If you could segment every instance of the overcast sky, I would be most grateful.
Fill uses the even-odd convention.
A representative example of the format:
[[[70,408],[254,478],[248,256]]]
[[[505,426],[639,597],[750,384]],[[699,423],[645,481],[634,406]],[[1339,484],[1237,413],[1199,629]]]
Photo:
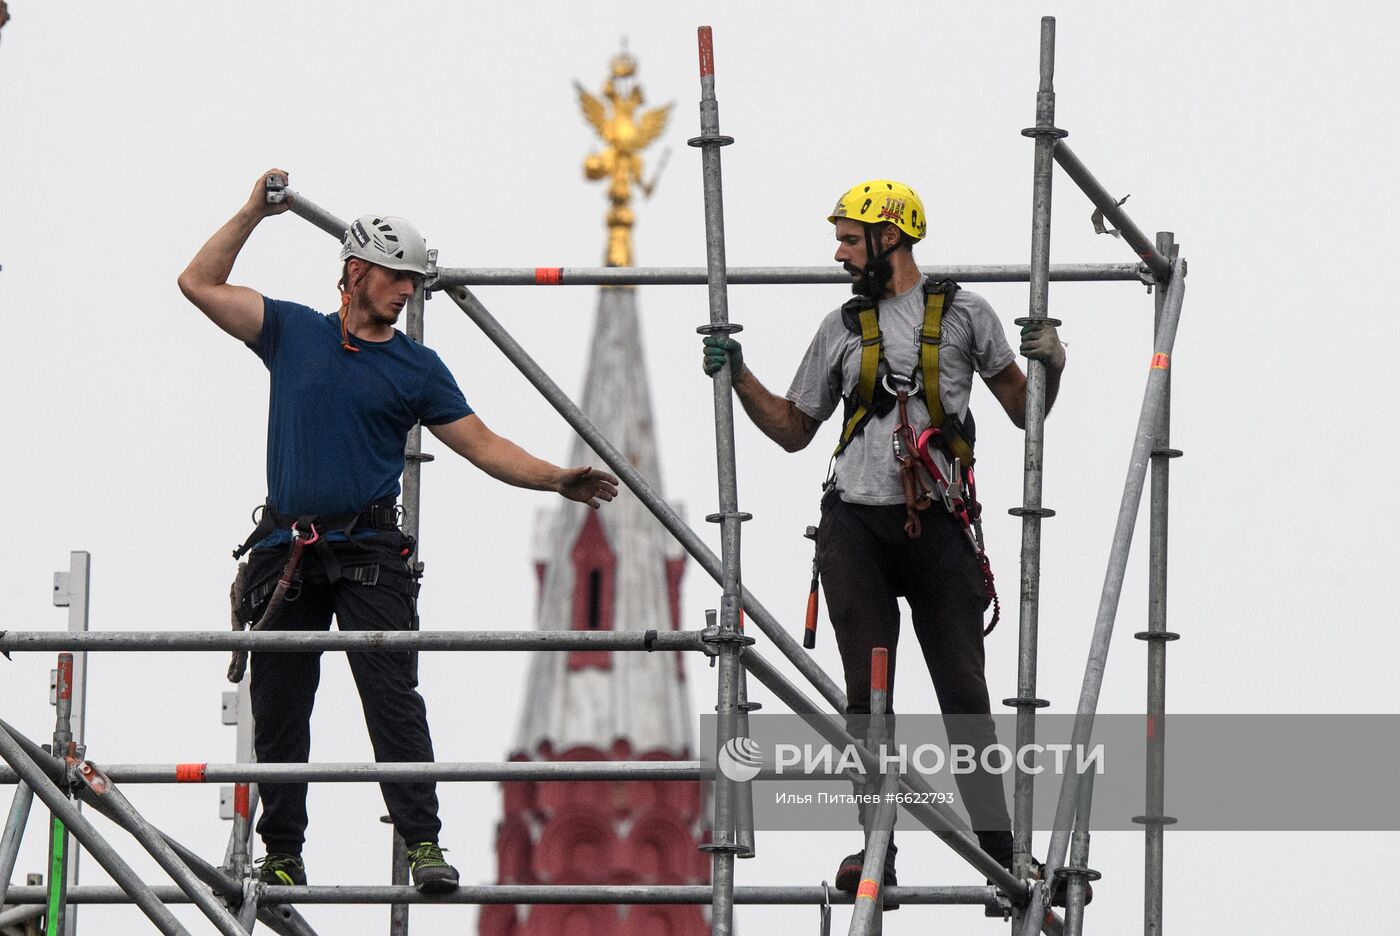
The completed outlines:
[[[721,123],[728,253],[731,265],[823,265],[835,246],[824,218],[839,192],[865,177],[903,178],[922,194],[934,223],[915,257],[925,263],[1027,262],[1032,146],[1040,14],[1058,15],[1057,119],[1075,150],[1146,231],[1174,230],[1191,265],[1173,375],[1172,552],[1168,709],[1189,712],[1398,712],[1393,574],[1395,381],[1386,370],[1394,257],[1380,233],[1400,208],[1392,162],[1400,141],[1394,57],[1400,26],[1394,4],[949,4],[429,3],[47,4],[14,0],[0,47],[0,301],[12,331],[0,354],[8,439],[3,455],[13,520],[0,583],[0,629],[62,629],[66,613],[50,606],[51,576],[76,548],[92,551],[94,629],[224,630],[232,548],[264,493],[266,374],[260,362],[182,300],[174,278],[269,165],[290,169],[293,187],[343,218],[374,210],[414,219],[449,266],[598,265],[605,243],[603,186],[583,181],[580,163],[595,146],[570,82],[597,90],[624,34],[652,103],[677,102],[664,141],[674,152],[654,198],[636,206],[638,264],[701,266],[705,261],[697,111],[696,25],[713,24]],[[1070,346],[1062,393],[1047,428],[1044,545],[1039,693],[1060,713],[1075,706],[1151,350],[1151,299],[1139,283],[1054,286],[1050,305]],[[1178,932],[1375,930],[1380,911],[1367,899],[1400,845],[1397,835],[1184,834],[1168,836],[1166,925]],[[429,630],[531,628],[534,614],[533,517],[549,496],[500,487],[430,440],[423,496],[424,622]],[[231,761],[234,730],[219,726],[222,654],[111,655],[90,663],[88,745],[97,763]],[[804,606],[819,488],[834,427],[800,456],[785,455],[741,418],[737,438],[746,585],[796,633]],[[640,289],[665,491],[698,518],[716,509],[710,384],[700,373],[696,327],[709,317],[702,287]],[[512,746],[526,660],[518,655],[424,655],[421,678],[440,760],[500,760]],[[426,333],[488,425],[556,462],[569,452],[571,431],[453,305],[429,302]],[[987,643],[992,698],[1015,695],[1018,520],[1022,439],[979,388],[979,482],[1007,619]],[[313,883],[384,883],[389,840],[372,784],[315,787],[307,862]],[[568,393],[581,388],[596,292],[582,289],[481,288],[480,297]],[[751,369],[773,389],[785,388],[820,316],[844,300],[842,287],[747,287],[729,295]],[[232,278],[274,296],[335,308],[336,242],[289,214],[257,229]],[[1144,709],[1145,517],[1124,593],[1099,711]],[[442,786],[445,844],[467,883],[493,882],[497,786]],[[819,883],[856,844],[848,834],[760,835],[758,859],[739,864],[738,883]],[[1106,872],[1088,921],[1097,932],[1135,931],[1141,918],[1141,835],[1096,834],[1091,864]],[[148,818],[217,861],[228,837],[213,788],[128,788]],[[314,724],[316,761],[371,759],[346,666],[328,655]],[[51,733],[47,652],[0,660],[0,715],[37,738]],[[1053,261],[1131,261],[1125,245],[1092,232],[1088,200],[1057,173]],[[928,836],[901,835],[900,882],[973,884],[981,880]],[[995,930],[976,910],[907,908],[889,920],[891,936],[955,918],[971,933]],[[383,932],[387,911],[308,907],[321,932]],[[815,928],[815,908],[738,909],[746,932]],[[903,654],[899,709],[928,712],[935,701],[917,654]],[[697,628],[720,591],[693,563],[686,579],[683,618]],[[138,910],[86,908],[88,932],[148,933]],[[1025,286],[979,285],[1007,326],[1028,310]],[[413,910],[418,925],[475,929],[475,909]],[[36,808],[16,874],[40,870],[44,837]],[[690,661],[695,711],[714,705],[711,672]],[[122,832],[98,821],[136,867],[164,879]],[[833,639],[824,620],[816,658],[839,674]],[[105,879],[87,859],[83,881]]]

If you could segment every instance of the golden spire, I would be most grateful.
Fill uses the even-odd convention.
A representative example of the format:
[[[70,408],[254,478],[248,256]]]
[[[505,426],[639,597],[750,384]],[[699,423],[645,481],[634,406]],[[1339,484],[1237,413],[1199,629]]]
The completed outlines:
[[[604,85],[602,94],[612,109],[575,82],[583,114],[596,131],[604,144],[604,148],[585,157],[584,172],[589,180],[609,178],[608,194],[611,206],[606,218],[609,231],[606,265],[612,267],[630,266],[632,259],[630,232],[635,218],[630,206],[632,182],[649,198],[669,151],[663,154],[657,170],[650,182],[644,181],[641,153],[665,128],[671,104],[634,116],[643,102],[642,88],[633,81],[637,62],[627,52],[625,48],[611,61],[611,75]]]

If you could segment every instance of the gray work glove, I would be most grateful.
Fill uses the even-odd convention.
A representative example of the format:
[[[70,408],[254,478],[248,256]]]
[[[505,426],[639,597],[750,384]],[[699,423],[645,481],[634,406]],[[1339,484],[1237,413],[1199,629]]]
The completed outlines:
[[[1066,361],[1065,349],[1059,338],[1055,326],[1045,321],[1035,321],[1022,326],[1020,353],[1027,358],[1040,361],[1052,371],[1059,372],[1064,368]]]
[[[731,367],[731,378],[736,377],[743,371],[744,367],[741,343],[727,336],[718,336],[710,335],[703,339],[704,348],[702,366],[706,375],[712,377],[723,367],[727,360]]]

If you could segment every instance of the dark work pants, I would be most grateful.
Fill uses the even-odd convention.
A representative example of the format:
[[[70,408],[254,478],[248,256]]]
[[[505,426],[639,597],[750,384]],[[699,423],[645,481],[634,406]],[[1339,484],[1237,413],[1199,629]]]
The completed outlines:
[[[908,600],[914,628],[943,716],[963,716],[946,720],[950,744],[970,744],[979,752],[996,742],[985,675],[983,614],[987,601],[981,569],[959,523],[938,504],[920,514],[923,529],[920,538],[910,540],[904,531],[906,512],[902,505],[872,506],[849,504],[830,494],[824,501],[817,542],[817,558],[823,588],[843,664],[849,716],[869,714],[871,650],[881,646],[888,649],[889,709],[893,714],[897,650],[900,628],[898,596]],[[1013,841],[1000,777],[980,770],[956,776],[958,789],[983,851],[1009,867]]]
[[[341,631],[408,631],[415,628],[414,584],[401,550],[404,540],[396,533],[385,533],[357,543],[342,542],[306,549],[299,567],[299,588],[295,584],[266,630],[328,631],[333,614]],[[434,757],[424,702],[417,690],[416,656],[410,652],[347,652],[377,762],[432,761]],[[254,746],[259,763],[302,763],[308,760],[311,744],[309,723],[320,674],[320,653],[251,653],[251,695],[255,726]],[[264,812],[256,827],[269,853],[300,855],[308,822],[305,783],[263,783],[258,786]],[[440,827],[434,782],[381,783],[382,794],[395,828],[408,844],[437,840]],[[251,591],[269,575],[279,576],[288,555],[288,547],[255,550],[250,557],[247,579]],[[344,577],[331,583],[326,572],[325,551],[329,552],[344,570],[378,565],[378,581],[367,585]]]

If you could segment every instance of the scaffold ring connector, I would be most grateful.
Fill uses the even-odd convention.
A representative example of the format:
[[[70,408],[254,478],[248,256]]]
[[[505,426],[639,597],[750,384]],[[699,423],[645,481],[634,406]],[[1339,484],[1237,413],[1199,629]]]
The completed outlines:
[[[1131,817],[1132,823],[1143,825],[1173,825],[1178,823],[1178,818],[1165,815],[1150,816],[1140,815]]]
[[[717,146],[725,146],[730,145],[735,142],[733,138],[725,135],[715,134],[706,134],[691,138],[687,142],[688,145],[694,147]]]
[[[1001,700],[1003,705],[1009,707],[1045,708],[1051,704],[1048,700],[1033,697],[1014,697]]]
[[[1036,323],[1047,323],[1057,328],[1063,324],[1062,320],[1047,316],[1042,318],[1030,317],[1021,317],[1014,320],[1015,325],[1024,327],[1026,325]]]
[[[1053,876],[1057,878],[1063,877],[1069,879],[1080,877],[1087,881],[1096,881],[1102,879],[1102,874],[1096,870],[1089,868],[1064,867],[1056,869]]]
[[[1021,131],[1022,136],[1031,138],[1040,137],[1048,137],[1056,140],[1065,138],[1069,135],[1068,131],[1051,126],[1043,128],[1037,127],[1026,128]]]
[[[737,323],[727,322],[725,323],[714,323],[700,326],[696,328],[696,332],[703,335],[718,334],[733,334],[743,331],[744,326]]]
[[[1136,639],[1148,641],[1157,640],[1167,642],[1180,639],[1180,633],[1165,631],[1144,631],[1138,632],[1134,635]]]
[[[736,519],[741,522],[745,522],[749,520],[753,519],[753,515],[746,512],[734,511],[732,512],[725,512],[713,513],[706,516],[706,521],[712,523],[721,523],[728,519]]]
[[[1018,517],[1036,517],[1047,518],[1056,516],[1055,510],[1043,507],[1028,507],[1027,506],[1008,508],[1008,514]]]

